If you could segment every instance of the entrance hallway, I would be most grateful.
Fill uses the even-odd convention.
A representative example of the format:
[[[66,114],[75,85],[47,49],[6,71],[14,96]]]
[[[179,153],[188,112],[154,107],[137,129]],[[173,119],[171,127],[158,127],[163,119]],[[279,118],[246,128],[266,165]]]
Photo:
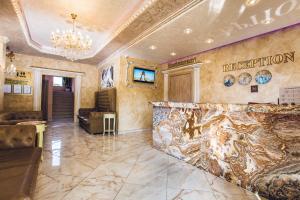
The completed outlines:
[[[255,195],[222,179],[214,176],[206,172],[152,148],[152,135],[150,132],[146,133],[135,133],[124,135],[113,136],[91,135],[87,134],[75,124],[71,123],[57,123],[49,124],[45,137],[44,158],[41,164],[39,171],[35,196],[35,200],[66,199],[78,200],[81,199],[104,200],[203,200],[256,200]]]

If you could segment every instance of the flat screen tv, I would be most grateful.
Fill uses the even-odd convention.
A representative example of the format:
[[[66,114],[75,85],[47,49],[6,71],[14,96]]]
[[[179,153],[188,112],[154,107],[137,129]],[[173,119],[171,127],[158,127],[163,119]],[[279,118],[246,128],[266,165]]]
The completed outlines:
[[[133,78],[134,82],[140,82],[145,83],[154,84],[155,80],[155,70],[146,69],[137,67],[134,67],[133,72]]]

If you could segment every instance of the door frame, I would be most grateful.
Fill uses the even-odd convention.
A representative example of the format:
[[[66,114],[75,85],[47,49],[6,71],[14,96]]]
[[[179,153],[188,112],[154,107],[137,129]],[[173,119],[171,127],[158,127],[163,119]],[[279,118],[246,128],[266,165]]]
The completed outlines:
[[[164,101],[169,101],[168,93],[169,87],[169,78],[170,74],[180,73],[181,72],[191,70],[192,72],[192,96],[193,100],[191,101],[194,103],[199,103],[200,101],[201,94],[200,77],[200,69],[203,63],[197,63],[195,64],[187,65],[174,68],[168,69],[162,71],[164,78]]]
[[[36,111],[41,111],[41,105],[42,85],[42,76],[44,75],[57,76],[73,78],[75,83],[74,98],[74,122],[78,122],[77,115],[78,115],[78,111],[81,106],[81,84],[82,76],[85,74],[82,72],[77,72],[65,71],[57,69],[52,69],[37,67],[31,66],[30,68],[32,69],[33,73],[33,86],[34,84],[33,91],[33,109]]]

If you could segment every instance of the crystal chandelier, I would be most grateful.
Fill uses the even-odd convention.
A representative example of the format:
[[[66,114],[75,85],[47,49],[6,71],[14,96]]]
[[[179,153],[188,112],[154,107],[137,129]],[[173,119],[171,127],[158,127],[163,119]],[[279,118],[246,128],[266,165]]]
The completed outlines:
[[[16,74],[16,68],[14,64],[13,65],[13,60],[15,57],[15,55],[13,51],[11,51],[6,54],[6,55],[10,60],[10,65],[6,66],[5,71],[4,69],[4,73],[8,76],[15,76]],[[8,50],[10,49],[8,48],[7,48]]]
[[[75,32],[75,21],[77,17],[77,15],[73,13],[72,12],[71,17],[73,22],[73,26],[72,29],[66,30],[61,31],[58,29],[54,32],[51,33],[51,41],[53,44],[57,52],[56,53],[72,61],[76,60],[81,59],[86,55],[91,48],[92,44],[92,40],[88,35],[84,36],[79,32]]]

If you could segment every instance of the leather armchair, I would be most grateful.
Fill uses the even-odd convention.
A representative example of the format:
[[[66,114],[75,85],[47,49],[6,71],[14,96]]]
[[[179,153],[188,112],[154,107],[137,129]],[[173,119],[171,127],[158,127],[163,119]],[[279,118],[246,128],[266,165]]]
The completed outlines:
[[[1,126],[0,127],[0,150],[14,149],[16,148],[35,147],[36,137],[36,127],[32,125],[3,125]]]
[[[0,128],[0,195],[0,199],[8,199],[25,200],[32,199],[36,181],[41,154],[41,149],[35,147],[36,137],[36,127],[32,125],[1,125]]]
[[[103,91],[96,92],[96,104],[95,108],[80,108],[79,111],[78,117],[79,121],[79,125],[88,132],[92,134],[101,133],[103,132],[103,115],[107,113],[115,113],[116,109],[116,91],[115,87],[110,89],[102,90]]]
[[[103,115],[107,113],[114,113],[112,112],[99,112],[91,111],[93,112],[88,112],[88,115],[80,115],[78,116],[79,122],[81,127],[91,134],[102,133],[103,129]],[[88,110],[89,109],[82,111],[84,112]]]

